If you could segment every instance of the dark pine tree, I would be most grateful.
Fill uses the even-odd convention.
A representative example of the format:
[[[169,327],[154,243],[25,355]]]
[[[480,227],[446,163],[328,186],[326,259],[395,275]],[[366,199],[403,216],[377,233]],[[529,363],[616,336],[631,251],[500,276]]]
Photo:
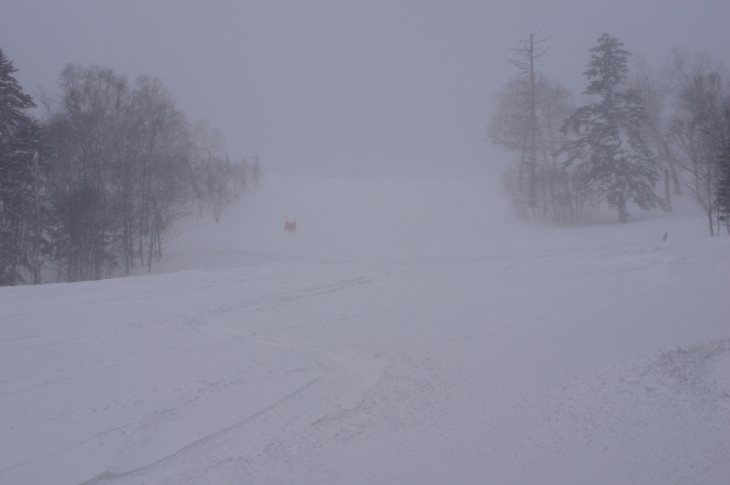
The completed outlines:
[[[24,264],[23,248],[25,225],[25,208],[32,195],[32,169],[27,163],[27,152],[18,133],[30,122],[24,111],[34,106],[32,98],[24,92],[13,74],[18,71],[0,48],[0,285],[12,285],[22,280],[18,268]]]
[[[0,141],[12,133],[21,124],[26,120],[27,116],[23,111],[35,106],[31,96],[24,93],[21,86],[13,75],[18,71],[0,48]]]
[[[645,210],[655,207],[662,202],[654,193],[654,187],[661,176],[655,156],[642,138],[642,130],[649,117],[637,91],[623,88],[629,71],[628,64],[629,52],[623,48],[623,43],[604,33],[598,40],[597,45],[591,49],[591,59],[584,74],[589,82],[584,94],[592,97],[595,101],[581,107],[565,121],[563,132],[574,136],[562,146],[559,152],[567,156],[566,165],[577,164],[587,188],[602,197],[610,207],[617,210],[620,222],[628,222],[627,202],[632,201]]]

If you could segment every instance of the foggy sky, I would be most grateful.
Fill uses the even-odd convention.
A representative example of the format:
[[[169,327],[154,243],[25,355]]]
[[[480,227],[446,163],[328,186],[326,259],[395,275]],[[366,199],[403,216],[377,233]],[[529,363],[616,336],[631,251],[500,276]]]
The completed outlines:
[[[507,60],[516,41],[535,31],[548,38],[547,51],[537,68],[580,94],[586,82],[581,74],[589,58],[587,51],[603,31],[623,40],[629,50],[647,57],[654,68],[660,67],[674,46],[710,51],[727,64],[730,60],[730,3],[726,0],[617,0],[600,2],[577,0],[542,1],[396,0],[198,0],[0,0],[0,46],[19,70],[17,77],[29,94],[37,95],[40,88],[55,94],[58,75],[66,63],[102,64],[133,79],[144,72],[159,77],[175,93],[179,106],[193,120],[207,118],[224,133],[231,158],[259,154],[266,170],[337,175],[474,173],[497,156],[484,139],[491,97],[514,72]]]

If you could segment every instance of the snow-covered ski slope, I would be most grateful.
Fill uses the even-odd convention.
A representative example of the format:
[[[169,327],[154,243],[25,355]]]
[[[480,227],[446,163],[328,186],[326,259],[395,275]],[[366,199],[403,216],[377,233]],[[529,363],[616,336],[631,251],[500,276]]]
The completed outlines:
[[[637,484],[730,484],[730,237],[708,238],[702,217],[688,207],[673,214],[638,214],[630,224],[601,223],[574,228],[543,227],[508,222],[498,193],[479,180],[422,181],[269,177],[260,190],[227,210],[220,224],[190,218],[155,274],[96,282],[0,289],[0,483],[5,484]],[[298,233],[283,232],[284,218],[297,219]]]

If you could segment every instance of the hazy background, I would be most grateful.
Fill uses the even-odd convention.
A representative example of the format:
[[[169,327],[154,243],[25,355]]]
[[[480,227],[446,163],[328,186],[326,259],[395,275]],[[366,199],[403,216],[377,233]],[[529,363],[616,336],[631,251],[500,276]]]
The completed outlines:
[[[107,65],[131,79],[144,72],[159,77],[176,94],[179,104],[192,119],[207,118],[224,133],[231,158],[259,154],[266,171],[302,174],[435,176],[474,174],[493,166],[494,150],[483,140],[492,96],[514,72],[507,60],[516,41],[535,31],[550,39],[539,69],[580,93],[584,85],[582,73],[589,57],[587,51],[604,30],[624,41],[629,50],[647,57],[656,69],[663,63],[674,46],[711,51],[721,60],[728,61],[730,4],[727,0],[618,0],[601,2],[580,0],[543,1],[325,0],[226,0],[202,1],[180,0],[1,0],[0,5],[0,46],[19,70],[17,77],[27,91],[36,96],[41,88],[53,95],[58,74],[67,62]]]

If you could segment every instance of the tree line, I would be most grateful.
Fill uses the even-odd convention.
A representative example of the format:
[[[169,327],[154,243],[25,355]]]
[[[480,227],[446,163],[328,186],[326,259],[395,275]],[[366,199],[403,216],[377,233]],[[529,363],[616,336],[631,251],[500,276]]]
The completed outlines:
[[[60,95],[42,100],[45,115],[39,118],[28,113],[37,106],[32,97],[24,92],[14,75],[17,69],[0,49],[0,285],[101,279],[130,272],[135,267],[151,268],[162,256],[166,241],[172,234],[174,222],[183,215],[210,213],[218,221],[225,206],[237,198],[261,176],[257,157],[230,162],[222,135],[206,121],[191,123],[176,105],[173,95],[159,79],[144,74],[131,84],[127,78],[107,67],[68,64],[59,75]]]
[[[706,214],[710,235],[718,234],[722,224],[730,234],[730,85],[723,66],[705,54],[691,54],[676,49],[659,75],[653,74],[645,63],[637,62],[633,73],[629,64],[630,53],[619,40],[606,34],[600,36],[595,46],[589,50],[590,58],[585,73],[588,85],[583,93],[586,103],[578,106],[573,95],[560,83],[544,76],[536,67],[546,51],[541,48],[545,41],[532,34],[514,48],[511,62],[518,69],[513,78],[497,93],[488,128],[488,140],[517,155],[504,174],[505,187],[513,207],[522,218],[562,224],[578,224],[604,203],[617,212],[619,221],[628,222],[630,202],[644,210],[659,207],[672,210],[672,197],[687,189]]]

